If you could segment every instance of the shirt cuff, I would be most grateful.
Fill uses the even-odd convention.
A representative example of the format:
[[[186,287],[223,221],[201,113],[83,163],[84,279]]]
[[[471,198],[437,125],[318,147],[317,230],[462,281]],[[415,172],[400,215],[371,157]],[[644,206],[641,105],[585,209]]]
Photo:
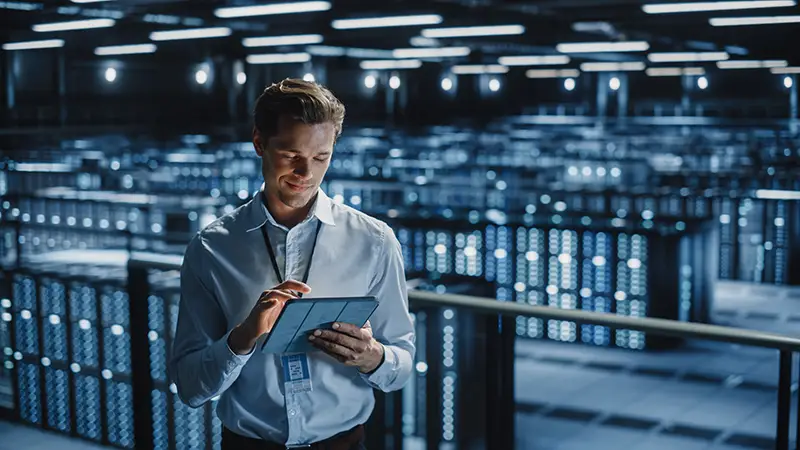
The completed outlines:
[[[256,343],[249,353],[242,355],[235,353],[230,347],[228,342],[230,334],[234,330],[231,330],[218,342],[214,354],[217,361],[224,364],[225,372],[229,373],[242,366],[247,363],[247,362],[254,353],[258,343]]]
[[[380,389],[385,386],[390,384],[396,376],[398,358],[390,346],[384,345],[384,359],[382,363],[375,371],[370,374],[361,374],[362,378],[370,384]]]

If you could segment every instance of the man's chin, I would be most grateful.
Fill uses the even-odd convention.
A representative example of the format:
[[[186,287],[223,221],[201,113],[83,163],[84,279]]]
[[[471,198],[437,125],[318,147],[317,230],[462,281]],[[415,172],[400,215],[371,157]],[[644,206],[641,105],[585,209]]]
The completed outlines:
[[[301,208],[307,205],[310,201],[312,196],[307,193],[300,194],[296,193],[290,193],[282,192],[279,197],[281,201],[287,206],[294,208]]]

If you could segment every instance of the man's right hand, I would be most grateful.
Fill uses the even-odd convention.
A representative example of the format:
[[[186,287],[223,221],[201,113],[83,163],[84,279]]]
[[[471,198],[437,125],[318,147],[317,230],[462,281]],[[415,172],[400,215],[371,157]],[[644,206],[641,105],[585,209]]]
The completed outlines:
[[[271,331],[286,302],[291,299],[298,298],[298,293],[308,294],[312,289],[306,284],[293,280],[288,280],[271,289],[264,291],[246,319],[231,332],[228,339],[228,345],[236,354],[243,355],[251,352],[258,338],[262,335]]]

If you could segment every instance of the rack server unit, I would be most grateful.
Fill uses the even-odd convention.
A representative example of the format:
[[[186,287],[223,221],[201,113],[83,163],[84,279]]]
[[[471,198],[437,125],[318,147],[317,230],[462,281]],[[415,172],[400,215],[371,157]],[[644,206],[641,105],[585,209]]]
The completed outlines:
[[[10,339],[4,342],[5,367],[12,370],[12,377],[16,379],[17,399],[14,413],[24,422],[57,432],[120,448],[134,448],[132,383],[131,376],[130,329],[127,294],[121,284],[107,278],[102,280],[89,276],[66,275],[57,271],[26,269],[5,273],[12,281],[12,297],[2,300],[5,305],[3,319],[11,333]]]

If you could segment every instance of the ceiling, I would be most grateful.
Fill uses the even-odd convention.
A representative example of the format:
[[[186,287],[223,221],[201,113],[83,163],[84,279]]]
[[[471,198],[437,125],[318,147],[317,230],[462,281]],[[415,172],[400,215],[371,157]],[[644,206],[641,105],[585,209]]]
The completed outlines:
[[[302,51],[306,46],[243,48],[241,38],[315,33],[323,35],[326,46],[384,49],[408,48],[423,28],[435,27],[518,24],[526,27],[523,35],[439,39],[413,43],[437,46],[468,46],[471,50],[470,56],[446,59],[445,63],[470,63],[495,64],[499,56],[556,54],[555,44],[566,42],[643,40],[649,43],[651,52],[729,50],[732,59],[772,59],[789,60],[789,65],[800,66],[800,47],[796,43],[800,33],[800,24],[768,25],[736,27],[711,27],[709,17],[729,17],[800,14],[799,6],[769,9],[652,15],[643,13],[640,0],[554,0],[532,1],[505,0],[331,0],[332,9],[318,12],[225,19],[216,17],[214,11],[218,7],[273,3],[277,2],[233,2],[189,0],[135,0],[86,3],[74,3],[67,1],[0,1],[0,41],[5,42],[60,38],[66,41],[65,51],[90,55],[96,46],[148,43],[151,31],[185,28],[226,26],[234,30],[229,37],[158,43],[158,53],[192,55],[199,53],[241,56],[248,54]],[[336,30],[331,27],[331,21],[336,19],[431,13],[442,15],[443,21],[438,25],[347,30]],[[90,30],[43,33],[32,32],[31,25],[110,15],[116,19],[115,27]],[[581,62],[594,60],[647,61],[647,52],[601,53],[574,55],[568,67],[577,67]]]

